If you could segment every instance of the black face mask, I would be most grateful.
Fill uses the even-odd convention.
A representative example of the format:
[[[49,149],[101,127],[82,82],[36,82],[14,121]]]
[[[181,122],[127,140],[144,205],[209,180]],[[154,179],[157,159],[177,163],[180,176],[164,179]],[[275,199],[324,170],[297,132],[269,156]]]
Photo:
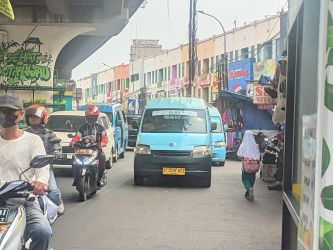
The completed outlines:
[[[19,117],[15,114],[16,110],[8,108],[1,108],[0,111],[0,126],[4,128],[9,128],[14,126],[15,124],[16,126],[16,121],[18,118]]]
[[[32,129],[38,129],[44,127],[40,124],[32,124],[30,125]]]
[[[97,122],[97,116],[86,116],[86,120],[87,122],[92,124],[93,123]]]

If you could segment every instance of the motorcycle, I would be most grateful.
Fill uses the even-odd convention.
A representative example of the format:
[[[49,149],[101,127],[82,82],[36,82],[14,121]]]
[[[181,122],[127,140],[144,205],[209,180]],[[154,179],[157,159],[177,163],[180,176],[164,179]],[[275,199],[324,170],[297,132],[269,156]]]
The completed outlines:
[[[74,181],[73,185],[76,186],[76,189],[79,193],[79,200],[84,201],[88,198],[97,193],[98,187],[97,183],[98,179],[99,155],[99,146],[101,139],[101,135],[97,133],[97,136],[88,136],[82,137],[80,141],[75,145],[75,151],[73,157],[73,163],[72,168],[74,176]],[[106,177],[104,173],[104,183],[106,183]]]
[[[22,198],[26,200],[39,202],[40,205],[45,217],[48,217],[47,210],[47,204],[41,196],[33,196],[33,190],[30,184],[25,181],[21,180],[22,175],[30,169],[35,169],[44,167],[53,161],[53,155],[44,155],[42,156],[36,156],[30,163],[30,167],[23,171],[20,175],[19,180],[9,182],[1,183],[0,190],[0,249],[5,250],[15,250],[28,249],[29,241],[25,242],[24,238],[24,234],[26,227],[26,215],[24,205],[18,203],[12,200],[12,198]]]

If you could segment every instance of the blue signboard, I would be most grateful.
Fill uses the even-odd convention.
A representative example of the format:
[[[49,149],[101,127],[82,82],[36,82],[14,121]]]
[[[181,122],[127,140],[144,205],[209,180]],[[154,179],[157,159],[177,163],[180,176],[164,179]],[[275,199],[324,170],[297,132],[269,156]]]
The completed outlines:
[[[134,99],[128,99],[128,114],[135,114],[136,108],[136,100]]]
[[[254,77],[253,70],[253,65],[256,59],[252,58],[250,59],[246,59],[235,62],[229,64],[228,71],[228,91],[233,92],[244,94],[246,94],[246,89],[247,81],[253,81]]]

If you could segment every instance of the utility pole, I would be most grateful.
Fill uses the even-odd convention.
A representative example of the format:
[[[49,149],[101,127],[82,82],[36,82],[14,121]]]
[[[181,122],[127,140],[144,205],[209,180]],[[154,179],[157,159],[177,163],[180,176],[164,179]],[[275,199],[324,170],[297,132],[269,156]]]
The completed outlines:
[[[197,7],[197,0],[190,0],[190,4],[189,33],[189,84],[190,96],[192,96],[192,88],[194,81],[195,83],[196,69],[197,54],[196,47],[196,38],[197,22],[196,18],[197,14],[196,5]]]

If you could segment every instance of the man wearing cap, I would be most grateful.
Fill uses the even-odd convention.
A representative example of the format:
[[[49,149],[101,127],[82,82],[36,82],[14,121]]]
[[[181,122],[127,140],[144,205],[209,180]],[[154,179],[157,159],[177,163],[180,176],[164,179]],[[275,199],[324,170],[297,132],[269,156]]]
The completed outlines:
[[[5,94],[0,97],[0,179],[2,181],[11,181],[18,180],[21,172],[29,167],[31,160],[38,155],[46,155],[45,150],[41,138],[37,135],[22,131],[18,127],[19,122],[24,119],[24,114],[22,101],[17,97]],[[49,240],[52,235],[52,230],[50,225],[40,208],[38,203],[22,200],[22,204],[25,204],[27,218],[26,235],[26,239],[31,239],[30,249],[44,250],[48,249]],[[43,195],[48,188],[49,172],[49,166],[39,169],[33,169],[27,172],[22,176],[22,180],[29,182],[32,186],[36,195]]]

